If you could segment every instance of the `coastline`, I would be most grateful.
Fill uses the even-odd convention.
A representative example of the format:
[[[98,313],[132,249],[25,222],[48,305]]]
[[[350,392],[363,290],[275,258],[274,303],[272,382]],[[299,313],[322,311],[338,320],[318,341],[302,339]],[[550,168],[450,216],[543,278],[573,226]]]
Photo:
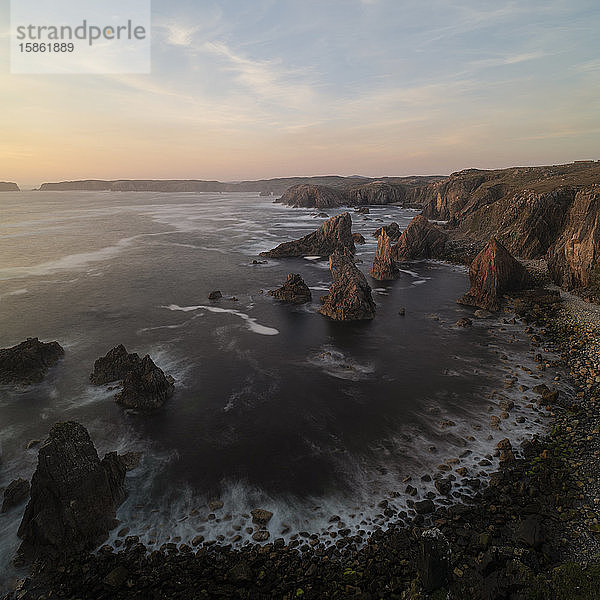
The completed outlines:
[[[124,549],[116,552],[105,546],[97,554],[70,560],[56,569],[35,568],[31,578],[17,584],[17,590],[4,598],[49,598],[49,590],[64,590],[63,597],[110,598],[137,598],[143,589],[147,597],[174,598],[196,597],[217,598],[289,598],[296,597],[419,598],[418,569],[422,533],[432,526],[439,528],[449,542],[452,554],[449,576],[453,598],[501,598],[506,591],[524,598],[568,598],[558,588],[567,584],[589,585],[598,551],[597,476],[598,445],[595,439],[600,420],[595,414],[597,381],[600,377],[599,344],[596,334],[600,329],[600,308],[563,293],[565,300],[559,308],[520,306],[526,321],[531,321],[534,345],[557,351],[557,361],[546,361],[541,368],[559,371],[566,367],[575,393],[572,401],[563,397],[548,411],[553,419],[549,436],[536,436],[522,447],[523,457],[506,464],[491,476],[489,485],[476,493],[472,503],[440,507],[429,518],[419,514],[410,526],[391,523],[388,530],[376,530],[364,544],[353,536],[338,539],[334,545],[322,546],[316,534],[306,536],[302,554],[282,540],[234,549],[216,544],[196,549],[171,543],[149,553],[134,535],[125,539]],[[579,567],[568,561],[580,561]]]

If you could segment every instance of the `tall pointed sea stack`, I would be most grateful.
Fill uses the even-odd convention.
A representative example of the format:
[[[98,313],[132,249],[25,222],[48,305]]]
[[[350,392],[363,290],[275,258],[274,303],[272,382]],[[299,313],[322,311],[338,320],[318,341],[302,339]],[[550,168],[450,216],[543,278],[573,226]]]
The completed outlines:
[[[391,241],[385,230],[382,230],[379,236],[378,241],[376,254],[371,272],[371,276],[375,279],[383,281],[387,281],[397,279],[399,276],[399,271],[392,259]]]
[[[402,233],[397,242],[392,248],[392,257],[399,262],[409,260],[419,259],[438,258],[442,257],[446,244],[447,238],[447,234],[433,224],[429,222],[427,218],[422,215],[417,215],[412,220],[408,226]]]
[[[349,212],[344,213],[326,220],[318,230],[298,240],[283,243],[268,252],[262,252],[261,255],[270,258],[277,258],[311,256],[328,257],[336,251],[355,253],[355,248],[352,233],[352,222]]]
[[[467,305],[481,308],[491,311],[497,311],[500,307],[501,296],[506,292],[515,291],[526,288],[531,282],[530,276],[522,264],[517,261],[496,238],[492,238],[484,249],[476,256],[471,265],[469,273],[471,288],[458,302]]]

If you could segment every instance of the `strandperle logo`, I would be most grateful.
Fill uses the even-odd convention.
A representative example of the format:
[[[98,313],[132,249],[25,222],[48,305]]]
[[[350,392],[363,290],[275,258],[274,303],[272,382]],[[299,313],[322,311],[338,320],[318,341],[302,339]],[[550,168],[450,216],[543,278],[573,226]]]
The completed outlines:
[[[96,40],[119,40],[123,39],[132,40],[144,40],[147,34],[145,26],[135,25],[129,19],[125,25],[113,25],[103,26],[91,25],[84,19],[81,25],[74,28],[69,25],[56,26],[52,25],[26,25],[16,26],[17,40],[38,41],[42,40],[57,41],[86,40],[91,47]]]
[[[151,73],[150,53],[151,21],[150,0],[37,0],[11,0],[11,33],[10,38],[11,60],[11,72],[17,74],[65,74],[88,73],[104,74]]]

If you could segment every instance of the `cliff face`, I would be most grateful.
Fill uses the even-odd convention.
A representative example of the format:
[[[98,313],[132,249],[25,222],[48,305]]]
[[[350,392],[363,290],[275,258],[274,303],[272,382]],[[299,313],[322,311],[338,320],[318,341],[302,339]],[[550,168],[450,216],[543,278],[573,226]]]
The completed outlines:
[[[20,191],[20,189],[16,183],[10,182],[0,182],[0,192],[7,191]]]
[[[393,203],[403,203],[407,195],[407,186],[399,184],[393,184],[381,182],[374,182],[351,188],[347,191],[348,203],[353,206],[368,205],[383,205]]]
[[[477,256],[471,264],[469,275],[471,287],[465,296],[458,301],[459,303],[492,311],[497,311],[500,307],[501,295],[507,292],[523,289],[531,283],[529,275],[526,270],[518,261],[514,259],[503,245],[493,237],[485,248]]]
[[[272,258],[299,257],[304,256],[317,256],[328,257],[337,250],[342,251],[346,250],[352,253],[356,252],[352,235],[352,221],[349,213],[345,212],[325,221],[318,230],[298,240],[283,243],[270,251],[262,252],[261,256]]]
[[[600,289],[600,275],[598,263],[600,256],[600,185],[592,189],[578,192],[566,215],[563,231],[548,252],[548,263],[551,274],[556,283],[567,289],[572,289],[592,287],[593,294],[597,296]]]
[[[283,204],[294,207],[304,207],[327,208],[338,207],[347,204],[347,198],[343,192],[326,186],[304,184],[300,184],[289,188],[282,196],[279,201]]]

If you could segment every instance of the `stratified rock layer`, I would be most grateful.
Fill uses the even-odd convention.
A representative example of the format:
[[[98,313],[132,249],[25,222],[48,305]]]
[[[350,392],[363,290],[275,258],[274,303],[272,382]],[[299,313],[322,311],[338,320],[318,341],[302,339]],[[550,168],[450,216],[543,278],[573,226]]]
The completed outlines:
[[[326,220],[318,230],[296,241],[285,242],[270,251],[261,253],[262,256],[273,258],[297,257],[306,256],[317,256],[326,257],[337,251],[343,251],[347,250],[354,253],[355,249],[352,233],[352,221],[349,213],[346,212]]]
[[[490,311],[497,311],[500,307],[501,295],[507,292],[520,290],[528,287],[531,283],[530,277],[523,265],[513,258],[503,245],[493,237],[485,248],[477,255],[470,267],[469,275],[471,287],[467,294],[458,301],[459,303],[484,309]]]
[[[351,255],[347,253],[336,252],[330,256],[329,264],[333,279],[328,295],[323,297],[323,305],[319,312],[324,315],[334,320],[341,321],[370,320],[375,316],[375,304],[371,295],[371,289],[364,275],[356,266]]]
[[[41,382],[50,367],[54,366],[64,354],[63,348],[56,342],[43,343],[37,338],[28,338],[27,340],[11,348],[0,349],[0,384],[20,384],[24,385]]]
[[[39,451],[37,468],[31,481],[31,496],[17,534],[23,541],[19,551],[25,558],[56,557],[92,549],[104,541],[115,524],[116,507],[124,500],[126,494],[124,489],[125,467],[115,453],[108,454],[101,462],[86,429],[76,422],[55,423]]]
[[[397,279],[399,276],[399,271],[392,258],[392,252],[391,241],[384,229],[379,236],[376,253],[371,272],[371,276],[375,279],[385,281]]]
[[[299,274],[289,273],[284,284],[278,289],[269,291],[268,293],[279,300],[295,304],[302,304],[311,301],[312,296],[309,288]]]
[[[421,215],[417,215],[412,220],[408,226],[402,233],[397,242],[392,249],[392,255],[395,260],[402,261],[418,259],[439,258],[443,256],[447,238],[447,234],[436,226],[428,221],[428,219]]]

